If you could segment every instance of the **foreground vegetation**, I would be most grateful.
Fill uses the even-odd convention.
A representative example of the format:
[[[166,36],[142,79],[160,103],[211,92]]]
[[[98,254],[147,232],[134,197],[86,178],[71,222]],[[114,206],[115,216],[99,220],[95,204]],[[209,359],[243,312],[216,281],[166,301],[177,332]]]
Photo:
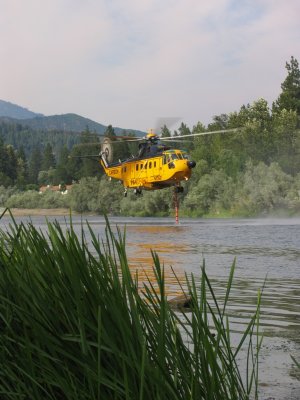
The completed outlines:
[[[0,385],[0,397],[7,399],[90,399],[205,399],[226,400],[258,398],[258,350],[261,344],[255,334],[259,324],[259,297],[257,309],[249,323],[236,348],[231,347],[229,326],[226,315],[234,269],[234,264],[231,270],[225,299],[222,305],[218,303],[204,268],[202,272],[201,286],[197,287],[193,277],[186,278],[186,292],[191,298],[191,312],[180,314],[171,309],[165,294],[164,269],[155,253],[153,255],[155,282],[146,282],[141,293],[138,287],[138,276],[131,277],[125,250],[125,236],[119,232],[116,238],[107,224],[106,240],[101,244],[90,227],[88,239],[83,232],[79,238],[73,229],[71,220],[68,228],[55,223],[48,223],[48,233],[44,234],[32,225],[17,224],[12,220],[9,230],[0,232],[0,358],[1,362]],[[247,375],[242,378],[237,362],[241,348],[248,342]]]

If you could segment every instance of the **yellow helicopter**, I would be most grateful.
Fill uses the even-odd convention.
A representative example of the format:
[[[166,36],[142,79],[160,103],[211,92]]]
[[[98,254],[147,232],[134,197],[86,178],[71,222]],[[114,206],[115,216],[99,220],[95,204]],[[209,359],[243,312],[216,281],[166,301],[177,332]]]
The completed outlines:
[[[160,137],[151,130],[147,134],[144,138],[120,137],[105,137],[101,145],[101,150],[98,156],[79,156],[80,158],[85,157],[97,157],[107,176],[111,179],[119,180],[123,184],[124,190],[124,196],[127,197],[127,189],[134,189],[135,195],[141,195],[143,190],[157,190],[172,187],[174,188],[174,202],[176,223],[178,223],[178,215],[179,203],[177,194],[182,193],[184,189],[181,182],[190,180],[192,169],[196,166],[196,162],[191,160],[186,151],[168,147],[160,142],[165,141],[172,142],[190,137],[220,133],[233,132],[238,130],[238,128],[230,129],[204,132],[178,136],[164,137]],[[138,154],[122,161],[113,162],[113,144],[120,140],[124,140],[134,142],[140,141]]]
[[[173,186],[176,193],[183,193],[183,187],[180,182],[189,180],[192,169],[196,166],[196,162],[191,160],[186,152],[178,149],[173,149],[160,143],[161,138],[151,130],[144,139],[133,139],[130,141],[144,140],[139,145],[139,150],[138,155],[125,160],[112,163],[112,146],[113,142],[108,138],[103,139],[102,148],[100,154],[100,163],[103,168],[106,175],[110,178],[116,179],[122,182],[124,187],[124,195],[126,198],[128,189],[134,189],[136,195],[142,194],[142,190],[158,190]],[[175,138],[163,138],[167,141]]]

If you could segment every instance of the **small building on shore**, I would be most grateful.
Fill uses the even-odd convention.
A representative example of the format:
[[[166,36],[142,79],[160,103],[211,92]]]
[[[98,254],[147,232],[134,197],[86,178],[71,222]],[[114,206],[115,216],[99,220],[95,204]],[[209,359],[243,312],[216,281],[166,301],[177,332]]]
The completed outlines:
[[[61,185],[44,185],[39,188],[39,193],[42,194],[46,192],[48,190],[55,192],[58,192],[62,194],[63,195],[67,194],[70,189],[71,189],[72,185],[63,185],[59,184]]]

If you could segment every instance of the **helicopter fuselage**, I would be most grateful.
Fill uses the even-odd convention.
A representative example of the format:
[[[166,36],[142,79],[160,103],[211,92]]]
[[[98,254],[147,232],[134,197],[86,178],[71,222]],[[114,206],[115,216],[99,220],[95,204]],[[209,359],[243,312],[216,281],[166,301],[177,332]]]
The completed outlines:
[[[108,177],[122,181],[123,185],[125,189],[129,188],[151,190],[156,190],[166,188],[172,186],[180,186],[180,182],[189,180],[191,176],[191,169],[195,166],[195,162],[189,160],[187,154],[180,150],[174,150],[170,149],[155,155],[141,158],[142,157],[137,157],[125,160],[126,161],[110,164],[106,163],[102,156],[100,162],[105,172]]]

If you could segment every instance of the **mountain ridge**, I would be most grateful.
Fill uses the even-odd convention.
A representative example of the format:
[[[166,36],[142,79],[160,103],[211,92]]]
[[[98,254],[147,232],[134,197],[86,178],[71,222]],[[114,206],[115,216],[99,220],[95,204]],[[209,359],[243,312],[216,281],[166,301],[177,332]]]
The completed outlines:
[[[22,120],[24,119],[35,118],[33,117],[43,116],[43,114],[33,112],[24,107],[18,105],[10,102],[6,101],[0,99],[0,117],[4,116],[8,117]]]
[[[74,113],[60,114],[47,116],[30,111],[25,108],[12,103],[0,100],[0,121],[15,124],[20,124],[35,130],[44,130],[48,131],[55,130],[80,133],[88,128],[91,132],[95,132],[99,134],[104,134],[107,126]],[[126,129],[118,127],[114,127],[115,133],[118,135],[125,133],[131,132],[138,136],[144,136],[145,132],[133,129]]]

